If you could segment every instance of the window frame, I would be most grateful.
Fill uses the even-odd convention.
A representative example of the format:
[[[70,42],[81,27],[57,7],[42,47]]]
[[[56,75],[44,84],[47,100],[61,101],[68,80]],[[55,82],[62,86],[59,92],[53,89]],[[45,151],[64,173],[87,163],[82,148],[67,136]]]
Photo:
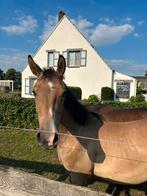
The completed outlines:
[[[133,81],[129,80],[115,80],[116,84],[116,99],[129,99],[130,98],[131,88],[131,82]],[[128,86],[129,84],[129,88],[128,91],[120,91],[123,93],[121,94],[123,95],[124,92],[126,92],[128,93],[128,96],[125,97],[125,96],[120,96],[119,97],[118,90],[118,84],[119,86],[123,86],[122,89],[123,89],[125,84],[126,85]]]
[[[33,86],[31,86],[31,80],[34,79],[32,80],[37,80],[37,77],[33,76],[30,76],[29,79],[29,93],[30,95],[34,95],[33,92]]]
[[[30,93],[30,89],[29,78],[25,78],[25,93],[27,95],[31,94]],[[28,88],[28,92],[26,89],[26,88]],[[27,84],[28,82],[28,86]]]
[[[55,50],[46,50],[47,54],[47,65],[48,68],[53,67],[57,67],[58,60],[59,58],[60,52]],[[53,53],[53,65],[49,65],[49,54],[48,56],[49,53]],[[55,56],[55,53],[58,54],[56,58]],[[56,63],[55,64],[55,62],[56,62]]]
[[[31,86],[31,80],[34,79],[32,80],[37,80],[37,77],[33,76],[29,76],[31,77],[25,78],[25,92],[26,95],[30,95],[33,96],[33,91],[32,93],[33,88]],[[28,89],[28,93],[26,90],[26,86]],[[27,82],[26,81],[28,81],[28,85],[26,85]]]
[[[87,50],[83,50],[82,48],[76,48],[74,49],[67,49],[66,51],[62,51],[62,55],[63,55],[66,61],[67,67],[71,68],[75,68],[86,67],[87,63]],[[70,52],[80,52],[80,65],[69,65],[69,56]],[[83,56],[82,58],[82,52],[86,53],[85,54],[84,58]],[[83,60],[86,62],[82,64],[81,62],[82,62],[82,60]]]

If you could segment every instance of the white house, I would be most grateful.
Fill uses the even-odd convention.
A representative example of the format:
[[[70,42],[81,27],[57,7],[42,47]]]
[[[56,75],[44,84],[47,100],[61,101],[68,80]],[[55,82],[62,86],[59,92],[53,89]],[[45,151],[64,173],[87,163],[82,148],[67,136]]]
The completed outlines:
[[[101,88],[106,86],[114,89],[117,99],[124,101],[131,97],[136,95],[136,80],[129,76],[116,72],[110,68],[80,31],[63,12],[59,12],[59,20],[56,26],[45,42],[41,46],[34,55],[33,57],[37,64],[38,64],[42,67],[53,67],[56,69],[59,54],[61,54],[65,57],[67,65],[65,76],[65,83],[69,86],[76,86],[81,87],[82,91],[82,98],[87,98],[90,94],[95,94],[99,96],[101,93]],[[32,87],[36,78],[32,74],[28,64],[22,73],[22,97],[30,98],[33,97],[32,91]]]

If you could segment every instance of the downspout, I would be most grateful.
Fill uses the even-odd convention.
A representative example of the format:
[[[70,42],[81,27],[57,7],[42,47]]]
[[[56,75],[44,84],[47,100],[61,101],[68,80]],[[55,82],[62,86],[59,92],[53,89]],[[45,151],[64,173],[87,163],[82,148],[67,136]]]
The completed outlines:
[[[112,70],[112,78],[111,83],[111,87],[114,91],[114,80],[115,70]]]
[[[112,74],[111,83],[111,87],[114,91],[114,100],[116,99],[116,95],[115,92],[116,94],[114,87],[114,79],[115,71],[116,70],[112,69]]]

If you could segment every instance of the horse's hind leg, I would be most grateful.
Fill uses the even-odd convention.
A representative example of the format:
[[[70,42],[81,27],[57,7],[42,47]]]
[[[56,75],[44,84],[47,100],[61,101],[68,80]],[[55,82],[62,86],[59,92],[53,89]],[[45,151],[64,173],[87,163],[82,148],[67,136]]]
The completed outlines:
[[[70,172],[70,182],[73,184],[81,186],[87,186],[89,183],[91,176],[90,176],[86,174],[76,173],[74,172]]]

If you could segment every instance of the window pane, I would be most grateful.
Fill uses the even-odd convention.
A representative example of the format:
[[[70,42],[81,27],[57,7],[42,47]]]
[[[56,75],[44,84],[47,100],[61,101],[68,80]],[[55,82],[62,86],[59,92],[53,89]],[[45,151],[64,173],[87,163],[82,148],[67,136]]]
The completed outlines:
[[[86,66],[86,59],[81,59],[81,66]]]
[[[67,57],[67,51],[63,51],[62,54],[66,60]]]
[[[75,52],[69,52],[69,65],[74,65],[75,63],[74,64],[75,60]]]
[[[33,88],[35,84],[37,79],[35,78],[30,78],[30,94],[32,94]]]
[[[29,94],[29,78],[25,78],[25,94]]]
[[[86,51],[81,51],[81,58],[86,58]]]
[[[29,78],[26,78],[25,81],[25,86],[29,86]]]
[[[54,58],[57,59],[59,58],[59,52],[54,52]]]
[[[48,55],[48,64],[49,66],[53,66],[54,64],[54,56],[53,52],[49,52]]]
[[[29,87],[27,85],[25,88],[25,94],[29,94]]]
[[[54,59],[54,66],[57,66],[58,60],[59,59]]]
[[[69,62],[68,60],[69,67],[70,66],[80,66],[81,62],[80,51],[70,51],[68,57]]]
[[[80,61],[81,63],[80,59],[81,61],[80,56],[80,52],[75,52],[75,65],[79,65],[80,67]]]
[[[129,98],[130,92],[130,83],[128,82],[117,82],[116,90],[116,94],[118,98]]]

